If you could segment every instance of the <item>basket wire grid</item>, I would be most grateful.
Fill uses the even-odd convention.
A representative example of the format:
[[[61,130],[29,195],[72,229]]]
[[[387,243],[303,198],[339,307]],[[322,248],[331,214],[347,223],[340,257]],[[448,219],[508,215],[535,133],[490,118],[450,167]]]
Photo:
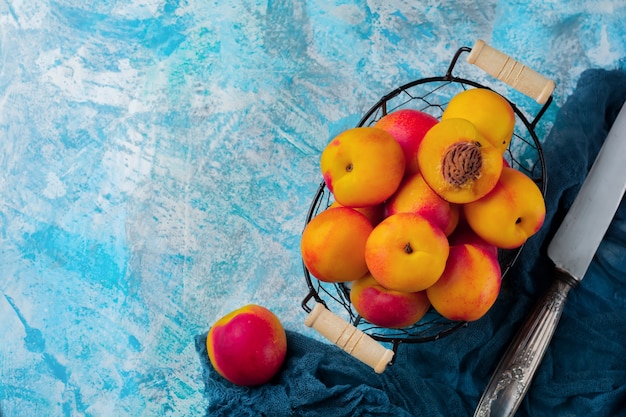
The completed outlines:
[[[447,320],[432,309],[417,323],[410,327],[399,329],[382,328],[367,322],[352,308],[350,300],[350,283],[328,283],[317,280],[303,264],[304,275],[309,292],[302,302],[302,308],[308,313],[313,309],[307,304],[313,300],[322,304],[377,341],[392,344],[392,348],[395,353],[400,343],[421,343],[437,340],[467,326],[467,322]],[[384,115],[401,108],[411,108],[428,113],[439,119],[451,98],[458,93],[469,88],[490,88],[477,82],[452,75],[459,58],[463,53],[470,52],[471,48],[463,47],[457,50],[444,76],[419,79],[399,87],[383,97],[367,111],[356,127],[371,126]],[[534,117],[530,121],[521,109],[505,97],[512,107],[516,116],[516,124],[512,140],[504,156],[510,166],[525,173],[538,185],[543,195],[547,184],[547,174],[543,152],[535,131],[536,125],[552,102],[551,95]],[[307,213],[306,224],[314,217],[333,203],[333,196],[322,181]],[[498,254],[503,278],[516,261],[523,247],[512,250],[499,250]]]

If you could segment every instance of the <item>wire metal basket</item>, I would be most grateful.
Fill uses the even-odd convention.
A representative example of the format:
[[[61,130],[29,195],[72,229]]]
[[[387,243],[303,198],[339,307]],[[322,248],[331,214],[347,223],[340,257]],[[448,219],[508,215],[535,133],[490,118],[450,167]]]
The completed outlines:
[[[440,339],[466,326],[466,322],[448,320],[439,315],[433,308],[417,323],[409,327],[400,329],[383,328],[369,323],[356,312],[350,303],[350,283],[326,283],[317,279],[303,266],[305,278],[309,291],[302,303],[302,308],[310,314],[312,310],[311,303],[319,303],[329,310],[341,317],[357,329],[379,342],[390,344],[395,355],[400,343],[422,343]],[[452,59],[445,75],[416,80],[401,86],[384,96],[364,114],[357,127],[371,126],[384,115],[401,108],[412,108],[428,113],[439,119],[451,98],[462,91],[471,88],[489,88],[483,84],[453,75],[453,71],[461,55],[475,51],[480,46],[482,52],[496,54],[496,59],[500,59],[503,54],[478,41],[474,48],[464,47],[457,50]],[[515,112],[516,124],[512,140],[505,154],[505,158],[510,166],[523,172],[535,181],[544,195],[547,181],[547,171],[540,142],[535,132],[537,124],[551,103],[553,86],[552,82],[539,76],[542,85],[549,81],[547,95],[544,87],[539,88],[542,98],[533,97],[542,105],[533,118],[529,119],[519,107],[506,97]],[[505,63],[497,62],[492,66],[493,57],[488,57],[490,61],[475,63],[480,67],[497,78],[516,88],[511,79],[517,80],[526,76],[537,77],[538,74],[508,57]],[[313,199],[306,217],[306,225],[314,217],[333,203],[333,196],[322,181]],[[500,250],[498,255],[503,278],[507,274],[518,258],[524,247],[513,250]],[[536,96],[533,87],[522,86],[519,90],[525,93],[524,89],[529,90]],[[514,66],[507,70],[503,65]]]

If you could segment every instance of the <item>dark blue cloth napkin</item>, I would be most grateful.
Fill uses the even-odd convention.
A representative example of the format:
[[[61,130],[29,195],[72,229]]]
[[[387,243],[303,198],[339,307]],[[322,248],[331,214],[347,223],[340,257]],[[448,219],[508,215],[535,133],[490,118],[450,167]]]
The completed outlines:
[[[552,281],[552,266],[546,254],[546,246],[578,191],[626,97],[626,72],[593,69],[582,73],[575,91],[559,111],[554,125],[543,146],[548,169],[547,216],[543,229],[529,241],[516,265],[505,278],[500,296],[491,311],[481,319],[439,341],[420,344],[401,344],[395,363],[380,375],[334,346],[322,343],[296,332],[288,332],[288,353],[283,369],[272,382],[255,388],[238,387],[221,378],[209,364],[205,346],[206,334],[196,337],[196,347],[203,365],[209,416],[306,416],[310,417],[403,416],[471,416],[498,361],[532,306]],[[626,416],[626,206],[625,202],[620,207],[585,278],[579,287],[571,291],[560,324],[532,385],[517,416]]]

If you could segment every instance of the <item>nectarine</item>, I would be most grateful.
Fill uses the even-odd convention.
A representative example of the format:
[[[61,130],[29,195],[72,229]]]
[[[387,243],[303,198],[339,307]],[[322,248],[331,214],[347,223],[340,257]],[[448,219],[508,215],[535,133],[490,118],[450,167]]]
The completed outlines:
[[[544,198],[538,186],[526,175],[516,169],[504,167],[502,171],[500,178],[493,190],[479,200],[463,205],[464,217],[472,229],[483,239],[487,242],[501,248],[510,249],[516,248],[525,243],[527,239],[536,233],[542,226],[545,218],[546,210]]]
[[[268,382],[280,369],[286,355],[287,343],[286,334],[282,325],[277,316],[268,309],[262,306],[251,304],[231,312],[220,319],[213,325],[208,333],[206,343],[209,358],[212,365],[219,374],[234,384],[244,386],[254,386]]]
[[[418,160],[421,172],[425,180],[434,191],[447,201],[460,204],[467,203],[478,199],[488,193],[496,185],[502,169],[502,156],[499,150],[491,145],[480,133],[472,123],[464,119],[458,118],[449,118],[440,122],[429,130],[423,139],[418,152]]]
[[[345,207],[333,207],[323,211],[316,216],[306,225],[301,238],[301,253],[304,264],[312,275],[321,281],[330,282],[343,282],[352,281],[362,277],[367,271],[367,266],[365,260],[365,244],[373,228],[369,220],[361,213],[351,208]]]
[[[501,284],[501,271],[499,263],[485,248],[477,245],[464,244],[451,246],[445,270],[438,281],[426,290],[427,295],[434,309],[444,317],[451,320],[474,321],[483,316],[495,302],[499,293]]]
[[[401,147],[391,134],[381,129],[373,127],[358,127],[344,131],[334,138],[324,149],[321,156],[320,164],[323,177],[326,185],[338,203],[347,207],[363,207],[375,205],[383,202],[395,192],[403,177],[405,169],[405,158]]]
[[[438,119],[431,115],[422,111],[408,108],[404,108],[392,112],[385,115],[374,124],[374,127],[382,129],[388,132],[395,138],[402,148],[405,156],[406,164],[405,176],[409,176],[419,172],[419,167],[417,159],[417,154],[420,143],[427,131],[433,126],[438,123]]]
[[[388,217],[376,226],[368,238],[365,247],[365,259],[370,272],[379,283],[386,288],[397,291],[414,292],[424,290],[438,280],[445,267],[449,249],[448,241],[442,230],[418,214],[412,213],[398,213]]]
[[[388,328],[402,328],[410,326],[418,322],[426,313],[430,307],[430,303],[424,291],[410,293],[390,290],[382,286],[371,274],[368,274],[353,283],[350,293],[350,300],[356,311],[366,320],[375,325]]]
[[[405,178],[394,195],[385,203],[385,217],[402,212],[409,212],[419,214],[436,225],[448,235],[454,230],[458,222],[460,209],[458,205],[449,202],[440,197],[424,180],[422,174],[419,172],[409,177]]]
[[[499,94],[494,91],[484,88],[473,88],[457,94],[453,97],[446,107],[442,115],[442,120],[454,118],[462,118],[470,121],[487,140],[503,154],[511,140],[515,125],[515,116],[513,108],[507,100]]]

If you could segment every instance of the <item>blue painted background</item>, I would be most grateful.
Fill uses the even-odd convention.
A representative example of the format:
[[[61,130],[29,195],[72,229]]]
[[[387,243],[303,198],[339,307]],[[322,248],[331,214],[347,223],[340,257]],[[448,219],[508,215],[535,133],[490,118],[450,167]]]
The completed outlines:
[[[626,4],[619,0],[528,1],[406,1],[278,0],[261,1],[147,0],[5,0],[0,2],[0,404],[3,416],[202,416],[207,407],[193,338],[226,313],[252,301],[273,309],[286,328],[315,336],[302,324],[305,314],[299,305],[306,292],[299,256],[299,238],[309,204],[320,181],[317,164],[321,150],[332,136],[356,124],[364,112],[387,92],[413,79],[443,74],[455,50],[480,38],[558,82],[554,103],[538,132],[544,137],[557,110],[572,91],[581,72],[590,67],[613,68],[626,65]]]

